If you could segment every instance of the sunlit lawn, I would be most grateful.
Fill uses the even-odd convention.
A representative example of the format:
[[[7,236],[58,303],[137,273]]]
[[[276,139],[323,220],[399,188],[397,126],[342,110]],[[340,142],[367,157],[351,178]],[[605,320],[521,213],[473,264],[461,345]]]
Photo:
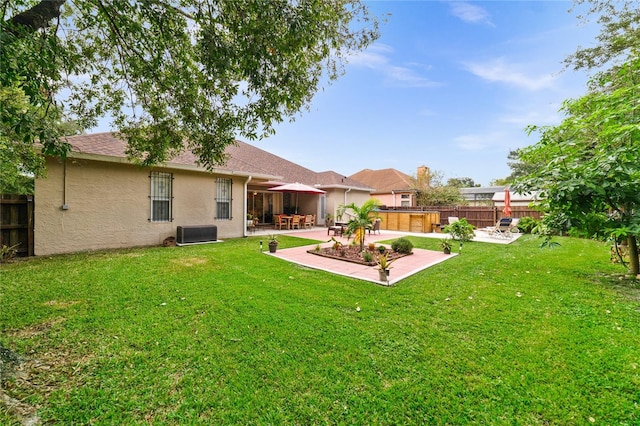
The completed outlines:
[[[31,360],[28,379],[6,382],[5,393],[36,407],[43,423],[60,424],[367,424],[640,424],[640,290],[637,281],[622,278],[623,268],[609,263],[608,248],[591,240],[561,239],[559,249],[540,250],[539,241],[525,236],[509,246],[469,242],[463,254],[428,269],[389,288],[305,268],[259,253],[257,238],[231,240],[218,244],[173,248],[152,248],[39,258],[3,265],[0,280],[0,344]],[[436,249],[439,241],[413,237],[415,247]],[[315,242],[282,236],[280,248]],[[18,424],[16,418],[1,408],[0,424]]]

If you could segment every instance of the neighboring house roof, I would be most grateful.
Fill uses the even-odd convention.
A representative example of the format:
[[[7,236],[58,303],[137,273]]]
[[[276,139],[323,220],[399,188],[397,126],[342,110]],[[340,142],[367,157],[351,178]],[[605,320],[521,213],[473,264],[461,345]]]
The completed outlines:
[[[495,194],[500,192],[504,193],[505,186],[493,186],[491,187],[472,187],[460,188],[459,190],[461,194],[466,200],[470,201],[487,200],[491,200]]]
[[[318,172],[318,178],[320,182],[323,182],[318,186],[321,188],[350,188],[357,189],[365,191],[373,191],[374,188],[366,185],[361,182],[345,176],[339,174],[333,171],[326,171],[324,172]]]
[[[510,201],[513,203],[528,203],[538,201],[540,200],[539,192],[536,192],[521,194],[511,191],[510,194]],[[504,189],[503,191],[496,192],[492,198],[493,201],[499,203],[504,203],[505,197]]]
[[[372,189],[360,183],[331,171],[318,173],[256,147],[241,141],[236,141],[236,145],[231,145],[226,148],[228,159],[225,164],[215,168],[214,171],[227,174],[236,174],[259,177],[268,180],[267,184],[272,185],[290,182],[300,182],[311,186],[334,187],[344,186],[368,191]],[[105,161],[128,162],[126,158],[126,142],[118,138],[114,133],[107,132],[94,134],[69,136],[67,140],[72,146],[72,157],[80,157]],[[188,168],[206,170],[197,165],[197,157],[191,152],[187,150],[166,163],[166,167]],[[339,183],[341,177],[346,180]]]
[[[412,178],[404,173],[392,168],[378,170],[364,169],[348,177],[375,189],[372,193],[377,194],[397,192],[412,192]]]

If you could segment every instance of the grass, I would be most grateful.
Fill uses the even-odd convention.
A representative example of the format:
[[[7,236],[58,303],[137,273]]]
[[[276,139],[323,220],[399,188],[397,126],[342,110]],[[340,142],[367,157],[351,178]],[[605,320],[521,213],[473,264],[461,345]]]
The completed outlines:
[[[289,424],[609,424],[636,425],[640,423],[640,287],[635,280],[622,278],[622,267],[609,264],[607,247],[588,240],[561,239],[561,248],[540,251],[538,240],[523,238],[510,245],[466,243],[463,254],[406,279],[390,288],[304,268],[259,253],[257,236],[217,244],[175,248],[148,248],[46,257],[2,265],[0,280],[0,343],[30,360],[27,378],[5,382],[5,393],[37,408],[41,421],[56,424]],[[279,249],[316,242],[282,235]],[[410,238],[415,247],[439,250],[437,240]],[[5,408],[0,408],[0,424],[19,424]]]

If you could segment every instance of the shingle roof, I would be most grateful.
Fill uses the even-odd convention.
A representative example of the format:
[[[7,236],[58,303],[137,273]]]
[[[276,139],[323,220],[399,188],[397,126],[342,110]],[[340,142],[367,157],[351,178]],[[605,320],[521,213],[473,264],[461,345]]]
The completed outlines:
[[[321,187],[350,187],[362,189],[368,191],[375,189],[359,181],[355,180],[350,177],[344,176],[337,173],[333,171],[318,172],[319,179],[322,183],[321,182]]]
[[[350,178],[355,180],[375,189],[373,193],[388,193],[402,191],[412,191],[411,177],[395,169],[389,168],[378,170],[364,169],[350,176]]]
[[[235,145],[228,146],[226,150],[229,158],[226,164],[220,166],[220,169],[249,174],[269,175],[275,179],[282,178],[280,183],[289,182],[298,182],[311,185],[356,187],[367,190],[371,189],[361,183],[331,171],[318,173],[244,142],[237,140]],[[71,144],[73,152],[124,159],[126,158],[126,142],[118,138],[114,133],[107,132],[85,135],[68,136],[67,140]],[[177,165],[197,166],[197,157],[191,152],[187,150],[168,162],[166,166]]]

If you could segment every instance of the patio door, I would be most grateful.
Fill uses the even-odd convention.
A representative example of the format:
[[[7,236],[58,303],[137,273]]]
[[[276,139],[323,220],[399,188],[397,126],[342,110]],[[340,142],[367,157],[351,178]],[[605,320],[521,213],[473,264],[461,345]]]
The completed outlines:
[[[247,210],[253,217],[258,219],[259,224],[269,224],[273,223],[273,194],[268,192],[258,191],[248,191],[247,196]]]
[[[317,207],[318,205],[316,216],[316,224],[319,225],[324,225],[325,223],[326,199],[326,194],[321,194],[317,197],[319,197]]]

